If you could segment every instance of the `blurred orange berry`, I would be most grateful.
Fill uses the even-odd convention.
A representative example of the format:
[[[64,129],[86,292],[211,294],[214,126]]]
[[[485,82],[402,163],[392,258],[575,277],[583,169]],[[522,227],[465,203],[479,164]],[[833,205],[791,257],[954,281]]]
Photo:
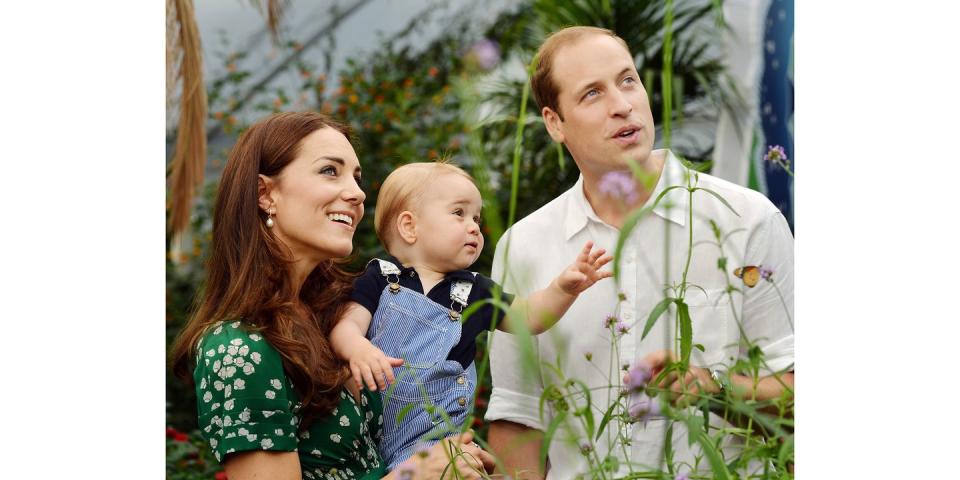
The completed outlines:
[[[357,103],[358,99],[357,95],[353,94],[351,94],[350,96],[349,94],[348,101],[352,104],[353,104]]]
[[[381,94],[379,94],[374,97],[374,102],[377,104],[382,104],[385,99],[383,95]]]
[[[428,71],[428,76],[432,78],[436,77],[439,72],[439,71],[436,66],[432,66]]]
[[[403,85],[405,88],[409,88],[413,86],[414,84],[414,82],[412,78],[407,78],[406,80],[405,78]]]
[[[216,120],[219,120],[223,118],[224,114],[222,111],[218,111],[213,113],[213,115]]]

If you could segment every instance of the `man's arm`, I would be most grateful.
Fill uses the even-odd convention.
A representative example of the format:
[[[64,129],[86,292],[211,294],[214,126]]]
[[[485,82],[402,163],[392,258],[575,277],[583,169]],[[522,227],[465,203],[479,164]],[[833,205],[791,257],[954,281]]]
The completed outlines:
[[[546,467],[539,464],[540,452],[542,444],[543,432],[520,424],[503,420],[499,420],[491,423],[488,433],[488,442],[492,451],[503,465],[503,470],[498,469],[495,473],[505,473],[518,480],[525,479],[545,479]]]

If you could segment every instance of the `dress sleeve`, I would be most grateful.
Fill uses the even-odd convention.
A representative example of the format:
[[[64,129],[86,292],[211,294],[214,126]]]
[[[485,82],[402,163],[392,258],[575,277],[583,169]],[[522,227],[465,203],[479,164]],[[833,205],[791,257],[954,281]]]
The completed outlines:
[[[238,321],[217,326],[201,340],[194,375],[198,406],[198,423],[217,460],[223,462],[228,453],[254,450],[295,451],[298,444],[296,434],[300,419],[293,412],[296,396],[284,372],[280,355],[261,335],[243,330]]]

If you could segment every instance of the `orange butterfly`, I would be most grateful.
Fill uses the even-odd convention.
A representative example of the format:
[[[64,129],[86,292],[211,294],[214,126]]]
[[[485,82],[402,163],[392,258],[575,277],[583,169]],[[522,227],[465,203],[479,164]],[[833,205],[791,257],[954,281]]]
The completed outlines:
[[[756,266],[746,266],[737,268],[733,272],[735,276],[742,279],[744,284],[749,287],[752,288],[756,286],[761,276],[760,268]]]

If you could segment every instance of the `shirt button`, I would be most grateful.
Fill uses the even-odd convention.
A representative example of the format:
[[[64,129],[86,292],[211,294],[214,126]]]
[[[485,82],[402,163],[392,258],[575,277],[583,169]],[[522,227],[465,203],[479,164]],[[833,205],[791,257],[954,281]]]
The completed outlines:
[[[465,378],[462,376],[461,376],[457,378],[457,383],[461,385],[463,385],[465,382]]]
[[[461,406],[465,406],[466,402],[466,401],[465,397],[460,397],[458,400],[458,404]]]

